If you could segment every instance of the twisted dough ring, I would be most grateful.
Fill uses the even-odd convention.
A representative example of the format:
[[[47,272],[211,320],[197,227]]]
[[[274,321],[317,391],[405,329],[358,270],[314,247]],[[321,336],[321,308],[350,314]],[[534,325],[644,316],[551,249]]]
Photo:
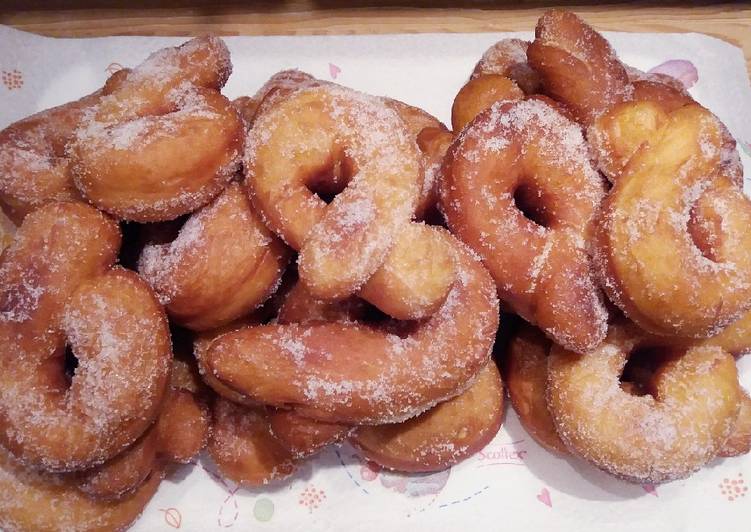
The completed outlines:
[[[193,214],[183,227],[175,240],[170,243],[146,245],[139,260],[139,272],[157,293],[172,319],[183,326],[195,330],[205,330],[220,327],[247,314],[259,305],[277,288],[290,257],[288,249],[258,218],[241,186],[233,182],[213,203]]]
[[[127,75],[129,70],[121,70],[111,76],[103,88],[76,101],[43,111],[12,124],[0,132],[0,204],[15,223],[20,223],[27,214],[39,206],[52,201],[75,200],[81,198],[73,183],[70,159],[66,153],[66,147],[85,116],[103,97],[119,87]]]
[[[495,279],[500,297],[529,322],[536,324],[558,343],[578,352],[583,352],[596,346],[605,336],[607,315],[591,274],[590,260],[586,244],[593,230],[594,217],[604,194],[603,183],[588,161],[587,149],[578,127],[539,99],[517,102],[499,102],[480,114],[460,135],[450,149],[444,162],[441,205],[450,228],[479,254]]]
[[[699,346],[675,350],[667,346],[668,357],[651,379],[652,395],[633,395],[619,387],[619,377],[629,356],[639,348],[666,346],[643,335],[633,326],[612,324],[605,342],[594,351],[583,356],[569,352],[557,345],[552,348],[548,363],[548,405],[558,433],[568,448],[612,474],[637,482],[661,482],[685,477],[714,458],[733,431],[738,416],[742,395],[733,358],[719,348]]]
[[[204,37],[191,40],[177,48],[167,48],[153,54],[142,64],[128,73],[121,85],[99,101],[83,121],[68,149],[76,186],[88,201],[119,218],[143,222],[170,220],[204,205],[221,192],[238,168],[243,142],[243,122],[229,101],[218,92],[232,72],[228,49],[220,39]]]
[[[344,88],[326,84],[298,90],[258,113],[249,134],[245,162],[248,186],[252,200],[268,226],[299,252],[299,270],[301,279],[316,296],[327,299],[343,298],[359,290],[362,296],[388,314],[399,319],[415,319],[429,316],[442,304],[454,278],[454,267],[449,249],[443,238],[428,226],[409,223],[417,203],[420,162],[417,145],[410,140],[398,115],[381,101]],[[328,205],[310,190],[322,182],[331,186],[332,169],[338,167],[348,186]]]
[[[751,203],[722,171],[721,158],[724,131],[714,116],[700,106],[693,104],[681,108],[670,114],[667,121],[630,160],[605,202],[596,233],[598,251],[595,261],[602,284],[609,297],[633,320],[643,328],[653,333],[689,337],[706,337],[717,333],[749,308],[751,292],[751,235],[747,232],[751,219]],[[698,200],[710,186],[713,192],[704,197],[699,205],[704,206],[703,225],[691,224],[692,212]]]
[[[166,316],[149,287],[133,272],[113,267],[120,244],[120,234],[117,224],[89,206],[78,203],[52,203],[30,214],[18,231],[16,239],[3,255],[0,265],[0,374],[0,443],[26,465],[53,471],[82,470],[98,464],[116,455],[136,440],[156,418],[167,384],[172,354]],[[79,366],[69,383],[64,370],[66,341],[78,358]]]
[[[457,243],[452,246],[457,254],[458,274],[450,293],[440,309],[432,316],[398,335],[374,327],[356,324],[323,322],[249,327],[221,335],[208,345],[202,357],[205,371],[224,386],[260,403],[291,409],[303,416],[326,421],[360,424],[395,422],[409,418],[462,391],[486,363],[498,324],[498,304],[491,278],[470,252]]]

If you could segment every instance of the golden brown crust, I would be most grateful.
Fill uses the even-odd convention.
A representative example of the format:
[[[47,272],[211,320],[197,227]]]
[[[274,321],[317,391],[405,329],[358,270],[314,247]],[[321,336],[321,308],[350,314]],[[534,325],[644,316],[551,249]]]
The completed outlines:
[[[553,343],[540,331],[524,323],[510,342],[505,358],[504,375],[511,403],[526,431],[541,445],[549,451],[564,454],[570,454],[556,432],[554,423],[547,406],[546,398],[548,355]]]
[[[497,101],[516,101],[524,98],[524,92],[509,78],[501,75],[487,74],[470,79],[458,92],[453,102],[451,112],[453,130],[458,133],[482,111],[488,108]]]
[[[470,387],[461,394],[403,423],[359,427],[350,440],[359,449],[367,459],[387,468],[411,472],[427,472],[443,470],[469,457],[487,445],[500,429],[503,416],[503,385],[500,374],[491,360]]]

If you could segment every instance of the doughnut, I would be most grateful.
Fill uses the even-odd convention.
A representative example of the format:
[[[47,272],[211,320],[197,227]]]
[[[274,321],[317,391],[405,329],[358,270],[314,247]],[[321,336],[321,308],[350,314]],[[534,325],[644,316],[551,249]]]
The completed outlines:
[[[3,253],[0,265],[0,345],[5,346],[0,355],[0,442],[15,458],[27,466],[52,471],[86,470],[120,453],[146,431],[157,416],[168,383],[171,348],[166,316],[149,286],[133,272],[113,266],[120,244],[119,226],[93,208],[81,203],[50,203],[27,216],[18,231],[14,243]],[[67,345],[79,362],[72,377],[68,377],[64,369]]]
[[[501,426],[503,414],[503,385],[496,365],[491,360],[479,374],[475,382],[463,393],[413,418],[401,423],[372,426],[362,426],[357,428],[350,441],[361,451],[365,458],[387,468],[410,472],[431,472],[443,470],[469,457],[487,445],[497,433]]]
[[[535,40],[528,46],[527,57],[530,65],[541,77],[544,93],[568,106],[580,122],[587,125],[614,104],[629,100],[632,96],[633,88],[629,83],[628,73],[605,38],[571,12],[556,9],[546,11],[538,21],[535,31]]]
[[[278,286],[290,257],[288,249],[274,234],[269,231],[255,213],[246,194],[239,184],[233,183],[213,202],[190,216],[174,242],[146,245],[139,260],[139,272],[155,291],[173,321],[192,330],[206,330],[220,327],[247,314],[264,302]]]
[[[451,231],[479,254],[495,279],[500,298],[527,321],[538,326],[557,343],[578,352],[584,352],[597,346],[605,336],[607,314],[591,272],[591,263],[587,243],[594,229],[594,220],[604,194],[603,182],[590,164],[586,145],[578,127],[540,99],[515,102],[498,102],[475,118],[450,147],[442,168],[441,207]]]
[[[476,65],[471,75],[471,79],[486,75],[500,75],[511,79],[528,95],[539,93],[541,86],[540,75],[528,64],[527,53],[530,42],[513,38],[506,38],[496,43],[487,50]]]
[[[548,373],[547,362],[552,343],[541,331],[524,323],[510,341],[506,355],[504,369],[504,378],[511,403],[522,425],[538,444],[552,452],[562,454],[570,454],[557,433],[546,403],[546,393]]]
[[[105,532],[125,530],[136,520],[155,493],[163,477],[162,470],[156,470],[130,495],[118,501],[103,501],[91,499],[79,490],[74,479],[63,476],[26,470],[13,460],[7,452],[0,448],[0,528],[6,531],[27,530],[50,532],[62,530],[96,532]]]
[[[415,214],[416,218],[432,222],[436,225],[443,225],[443,220],[438,207],[440,170],[443,160],[447,151],[454,139],[453,133],[442,127],[427,127],[421,130],[415,139],[423,155],[423,188]]]
[[[4,213],[0,208],[0,255],[2,254],[3,250],[9,246],[12,242],[16,231],[16,227],[13,223]]]
[[[277,317],[277,324],[306,323],[317,321],[333,322],[354,323],[367,317],[368,311],[367,303],[362,299],[355,297],[351,297],[344,300],[332,301],[323,301],[315,298],[301,282],[297,282],[286,295],[280,307]]]
[[[205,388],[202,384],[197,384],[189,373],[193,371],[183,362],[176,359],[173,364],[169,390],[157,420],[139,440],[124,452],[98,467],[78,474],[80,478],[79,488],[90,497],[105,500],[116,500],[138,488],[152,472],[170,463],[184,464],[190,462],[206,446],[210,423],[210,413],[203,399]]]
[[[514,101],[524,99],[525,94],[513,80],[505,76],[494,74],[487,74],[473,78],[464,85],[457,94],[452,105],[451,115],[452,129],[458,133],[482,111],[488,108],[497,101]]]
[[[721,447],[718,453],[719,457],[730,457],[739,456],[751,452],[751,398],[746,390],[744,390],[741,399],[741,404],[738,419],[730,436]]]
[[[114,90],[121,84],[128,72],[122,69],[111,76],[103,88],[78,100],[40,112],[12,124],[0,132],[0,204],[18,225],[26,215],[37,207],[50,202],[81,199],[74,185],[70,168],[70,159],[66,151],[66,145],[73,138],[75,131],[88,111],[97,104],[102,97]]]
[[[81,473],[78,488],[90,498],[105,501],[112,501],[121,499],[134,491],[145,482],[158,466],[159,439],[157,431],[151,428],[139,440],[124,452],[102,465]]]
[[[406,322],[398,334],[373,325],[330,322],[314,322],[302,324],[273,324],[244,328],[221,335],[213,341],[202,357],[205,371],[224,386],[261,403],[292,410],[302,416],[325,421],[359,424],[376,424],[402,421],[460,393],[487,362],[499,323],[498,303],[492,280],[482,265],[468,250],[453,239],[457,262],[457,278],[443,306],[428,319],[413,323]]]
[[[143,63],[129,72],[120,86],[104,97],[86,114],[67,147],[76,188],[90,203],[120,219],[142,222],[169,220],[203,206],[220,193],[238,169],[244,140],[244,123],[230,101],[219,93],[231,70],[228,50],[222,41],[213,37],[199,37],[176,48],[167,48],[154,53]]]
[[[595,237],[597,251],[594,262],[599,279],[609,298],[643,329],[656,334],[693,338],[712,336],[747,311],[751,302],[751,241],[747,229],[751,221],[751,204],[740,189],[723,173],[721,163],[723,129],[713,115],[700,106],[691,104],[670,113],[665,123],[629,161],[604,203],[598,222]],[[698,224],[691,221],[697,202],[703,212]]]
[[[731,434],[737,421],[742,396],[733,356],[716,347],[696,346],[678,349],[652,342],[631,325],[614,322],[603,345],[585,355],[579,355],[554,345],[549,354],[547,400],[559,436],[569,449],[607,472],[630,481],[657,483],[686,477],[713,459]],[[628,359],[641,348],[658,349],[650,355],[655,361],[660,353],[665,357],[652,376],[648,394],[634,396],[619,386],[619,377]]]
[[[271,433],[268,415],[264,407],[249,407],[236,404],[218,397],[214,403],[212,411],[213,415],[212,428],[207,450],[210,457],[216,465],[221,475],[243,486],[260,486],[289,477],[296,469],[294,456]]]
[[[301,459],[313,455],[329,445],[340,442],[347,438],[353,429],[351,425],[335,423],[330,423],[314,420],[300,416],[293,411],[277,410],[269,414],[270,429],[273,435],[291,454],[296,459]]]
[[[381,100],[330,84],[299,89],[258,114],[248,137],[245,165],[249,193],[264,222],[295,250],[299,250],[298,264],[300,277],[314,295],[321,299],[339,299],[354,293],[373,277],[389,278],[388,272],[401,270],[405,259],[399,250],[409,250],[414,244],[411,240],[419,230],[429,237],[429,228],[407,230],[417,202],[420,161],[417,145],[409,137],[399,116]],[[448,293],[454,275],[449,252],[433,257],[433,273],[441,263],[449,267],[440,277],[423,275],[416,271],[408,293],[394,292],[389,282],[370,289],[384,301],[394,302],[408,312],[403,314],[392,308],[382,310],[398,319],[418,319],[430,315]],[[332,169],[338,166],[348,180],[347,187],[328,204],[310,189],[331,186]],[[424,244],[435,253],[443,246],[438,236],[431,234],[436,241]],[[407,262],[421,267],[423,257],[415,251]],[[401,291],[402,283],[394,283]]]
[[[737,358],[751,353],[751,312],[745,312],[740,318],[729,325],[718,334],[701,341],[705,345],[713,345],[719,347],[728,352]]]
[[[420,174],[418,203],[415,209],[415,219],[424,220],[433,216],[437,203],[437,169],[443,156],[445,149],[441,152],[437,137],[434,142],[420,142],[420,136],[423,130],[428,129],[438,131],[445,135],[451,136],[451,134],[439,120],[422,109],[415,107],[394,99],[384,98],[384,103],[398,113],[404,124],[409,135],[417,142],[421,155],[421,170]]]

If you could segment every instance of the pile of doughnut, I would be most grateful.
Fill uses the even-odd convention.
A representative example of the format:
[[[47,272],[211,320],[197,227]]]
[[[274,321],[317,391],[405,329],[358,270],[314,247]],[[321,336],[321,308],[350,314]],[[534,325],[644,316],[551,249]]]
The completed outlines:
[[[751,349],[751,204],[742,191],[742,166],[729,130],[670,76],[643,73],[621,63],[606,40],[572,13],[554,10],[541,16],[534,41],[502,40],[484,54],[453,102],[451,130],[425,111],[389,98],[372,96],[292,70],[277,73],[253,95],[230,101],[221,92],[233,68],[224,42],[207,36],[156,52],[138,67],[116,71],[96,93],[21,120],[0,132],[0,406],[0,530],[120,530],[133,523],[167,474],[203,453],[221,475],[245,487],[285,481],[302,461],[331,445],[349,442],[370,462],[407,473],[443,470],[473,455],[493,439],[503,422],[505,390],[525,429],[550,452],[574,456],[627,481],[653,483],[685,478],[716,458],[748,453],[751,448],[751,398],[739,385],[735,359]]]

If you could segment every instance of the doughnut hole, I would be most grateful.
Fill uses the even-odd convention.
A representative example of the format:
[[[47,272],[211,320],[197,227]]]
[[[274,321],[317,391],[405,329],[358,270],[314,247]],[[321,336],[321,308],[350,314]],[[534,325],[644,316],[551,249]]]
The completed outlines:
[[[304,180],[308,189],[326,204],[330,204],[339,193],[343,192],[349,183],[351,178],[356,172],[356,167],[353,160],[345,156],[343,152],[341,150],[327,159],[323,165],[310,171]]]
[[[533,183],[521,183],[514,192],[513,196],[514,204],[519,211],[530,221],[544,228],[550,227],[554,220],[547,208],[549,202],[543,189],[538,187]]]

